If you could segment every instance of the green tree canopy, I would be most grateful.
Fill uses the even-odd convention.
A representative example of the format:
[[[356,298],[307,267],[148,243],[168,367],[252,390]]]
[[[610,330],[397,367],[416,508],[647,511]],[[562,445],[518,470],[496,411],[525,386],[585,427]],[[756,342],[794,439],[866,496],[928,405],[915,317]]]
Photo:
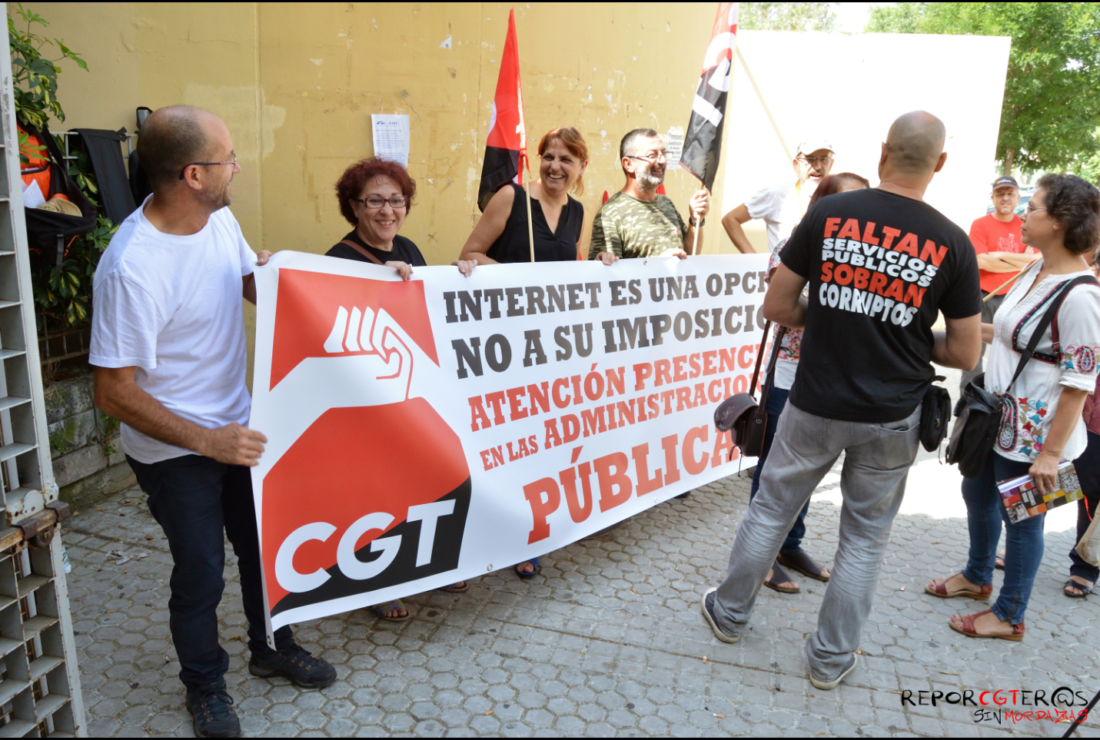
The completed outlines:
[[[996,156],[1008,174],[1014,165],[1025,171],[1067,171],[1086,175],[1087,163],[1100,154],[1100,140],[1094,135],[1100,123],[1100,28],[1100,5],[1086,3],[903,2],[873,7],[866,32],[948,34],[1010,36],[1012,41]]]
[[[822,31],[831,31],[835,29],[836,17],[832,10],[839,4],[835,2],[815,2],[795,3],[773,2],[742,2],[739,7],[738,27],[748,30]]]

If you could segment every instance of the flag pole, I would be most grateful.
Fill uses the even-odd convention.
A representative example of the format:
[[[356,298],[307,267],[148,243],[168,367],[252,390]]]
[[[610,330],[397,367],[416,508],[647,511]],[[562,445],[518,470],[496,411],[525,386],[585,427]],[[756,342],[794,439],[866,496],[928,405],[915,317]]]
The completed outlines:
[[[778,125],[771,112],[762,93],[755,80],[744,58],[739,45],[735,49],[736,56],[740,61],[743,69],[759,100],[788,159],[793,159],[793,158]]]
[[[525,187],[528,229],[530,252],[530,262],[535,263],[535,250],[533,236],[533,226],[530,189],[532,184],[531,180],[528,157],[525,149],[523,155],[524,165],[527,175],[527,187]]]
[[[1017,280],[1033,263],[1030,263],[1023,267],[1007,281],[991,292],[984,298],[982,299],[983,303],[988,301],[1003,289],[1007,287]]]

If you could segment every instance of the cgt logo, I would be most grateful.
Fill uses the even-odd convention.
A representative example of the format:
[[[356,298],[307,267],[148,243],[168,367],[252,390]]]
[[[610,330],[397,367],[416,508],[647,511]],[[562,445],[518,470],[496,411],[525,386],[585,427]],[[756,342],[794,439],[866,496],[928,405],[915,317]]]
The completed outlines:
[[[368,592],[454,570],[458,566],[471,495],[470,475],[460,440],[421,393],[440,372],[421,282],[403,283],[281,269],[273,343],[271,397],[282,407],[284,424],[270,436],[276,460],[264,477],[260,517],[266,591],[271,614]]]
[[[361,560],[356,551],[356,545],[363,536],[373,531],[384,532],[394,523],[394,516],[384,512],[374,512],[363,517],[352,524],[341,537],[337,549],[337,567],[340,573],[350,579],[360,581],[373,579],[383,573],[395,560],[400,552],[403,537],[400,533],[375,539],[370,544],[370,552],[378,553],[378,557],[368,562]],[[326,522],[315,522],[302,527],[290,535],[279,549],[275,563],[275,573],[280,584],[289,592],[300,593],[318,589],[333,577],[329,572],[319,569],[310,574],[302,574],[294,569],[293,558],[299,547],[309,541],[326,542],[338,527]],[[431,564],[436,536],[437,522],[440,517],[453,515],[455,507],[454,499],[410,507],[405,522],[421,522],[415,568]]]

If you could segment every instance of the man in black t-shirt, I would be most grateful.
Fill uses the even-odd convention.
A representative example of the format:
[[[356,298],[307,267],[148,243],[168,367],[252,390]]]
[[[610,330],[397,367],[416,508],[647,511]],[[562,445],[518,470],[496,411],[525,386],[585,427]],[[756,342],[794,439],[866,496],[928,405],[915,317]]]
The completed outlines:
[[[840,487],[844,498],[835,563],[819,615],[817,631],[807,639],[810,680],[817,689],[832,689],[855,668],[862,627],[870,611],[889,532],[903,497],[907,473],[916,455],[921,400],[935,374],[930,362],[969,371],[980,357],[980,291],[976,258],[967,234],[922,200],[927,186],[946,161],[944,124],[932,115],[918,110],[896,119],[881,150],[878,188],[825,197],[811,208],[786,245],[762,307],[767,318],[790,328],[805,328],[798,371],[755,498],[737,532],[726,580],[703,596],[703,613],[719,640],[735,643],[744,631],[760,587],[798,513],[842,452],[846,454]],[[941,310],[946,320],[946,332],[931,330]],[[799,298],[808,282],[809,300]]]

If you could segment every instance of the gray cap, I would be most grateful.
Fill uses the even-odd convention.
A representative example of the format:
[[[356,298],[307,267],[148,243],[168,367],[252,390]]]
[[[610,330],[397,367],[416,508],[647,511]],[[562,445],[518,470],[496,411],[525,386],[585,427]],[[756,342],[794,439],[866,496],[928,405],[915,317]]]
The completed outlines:
[[[799,144],[796,154],[808,154],[820,150],[827,150],[835,154],[833,145],[823,138],[811,138],[803,140]]]
[[[992,188],[994,191],[999,188],[1004,187],[1012,187],[1018,190],[1019,188],[1017,181],[1013,177],[1007,176],[1003,176],[994,181]]]

